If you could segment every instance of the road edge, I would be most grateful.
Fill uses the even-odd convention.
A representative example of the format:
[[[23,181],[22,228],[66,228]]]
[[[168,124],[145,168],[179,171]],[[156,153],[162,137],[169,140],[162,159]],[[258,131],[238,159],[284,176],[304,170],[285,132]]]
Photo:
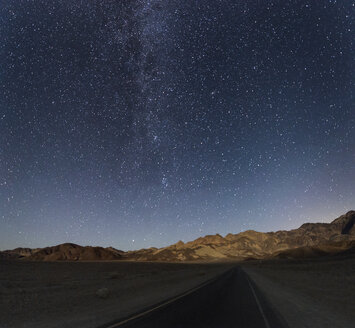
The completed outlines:
[[[139,320],[152,312],[157,311],[184,297],[189,295],[212,283],[213,283],[228,274],[236,268],[233,267],[204,282],[203,282],[192,288],[186,291],[162,301],[146,307],[132,314],[125,317],[116,319],[111,321],[107,323],[96,327],[97,328],[113,328],[124,327],[124,325],[132,323],[137,320]]]
[[[242,266],[240,268],[246,276],[252,290],[256,299],[257,303],[260,302],[259,306],[263,309],[266,308],[265,307],[270,309],[271,311],[270,312],[274,314],[276,318],[284,328],[290,328],[290,327],[287,321],[270,300],[260,289],[255,282],[251,277],[244,269]],[[263,317],[266,316],[268,324],[266,324],[270,326],[269,321],[270,321],[267,315],[263,314],[264,311],[262,310],[262,313]]]

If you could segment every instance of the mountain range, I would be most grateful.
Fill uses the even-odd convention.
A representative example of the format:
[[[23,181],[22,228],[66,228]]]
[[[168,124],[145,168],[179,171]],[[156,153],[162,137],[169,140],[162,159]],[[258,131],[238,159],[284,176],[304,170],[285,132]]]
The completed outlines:
[[[0,259],[5,260],[52,261],[92,261],[105,260],[110,261],[115,260],[138,261],[166,261],[170,262],[193,261],[215,261],[260,259],[271,258],[299,258],[341,254],[355,254],[355,211],[350,211],[329,223],[305,223],[298,228],[288,231],[281,231],[264,233],[250,230],[235,234],[228,234],[224,237],[218,234],[214,235],[208,235],[186,243],[180,241],[175,244],[161,248],[152,248],[126,252],[110,247],[105,248],[101,247],[84,246],[68,243],[50,247],[33,249],[27,248],[17,248],[0,252]]]

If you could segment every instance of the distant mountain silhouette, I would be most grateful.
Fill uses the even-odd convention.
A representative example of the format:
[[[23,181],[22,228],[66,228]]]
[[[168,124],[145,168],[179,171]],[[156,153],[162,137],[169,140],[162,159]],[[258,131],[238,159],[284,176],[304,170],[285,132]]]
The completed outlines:
[[[0,261],[1,259],[8,260],[16,260],[27,257],[31,255],[35,252],[41,249],[39,248],[34,249],[28,248],[15,248],[17,249],[10,250],[6,250],[2,252],[0,252]]]
[[[12,250],[0,252],[0,259],[15,260],[22,259],[38,261],[58,261],[62,260],[73,261],[124,260],[137,261],[200,261],[262,259],[274,257],[279,258],[299,258],[341,254],[354,254],[355,242],[355,211],[350,211],[329,223],[306,223],[294,230],[263,233],[251,230],[235,234],[229,234],[224,237],[218,234],[201,237],[193,241],[185,243],[181,241],[168,247],[143,249],[134,251],[124,252],[111,247],[105,248],[99,247],[81,246],[69,243],[40,249],[31,249],[19,248]]]
[[[70,243],[66,243],[60,245],[49,247],[43,248],[36,251],[26,257],[27,260],[42,261],[58,261],[62,260],[71,261],[86,261],[109,260],[120,260],[123,256],[119,254],[119,251],[114,249],[107,249],[100,247],[82,246]]]
[[[293,258],[300,257],[311,257],[325,255],[330,255],[343,252],[354,246],[355,234],[355,211],[351,211],[341,216],[330,223],[305,223],[300,228],[288,231],[282,231],[263,233],[251,230],[236,234],[229,234],[224,237],[218,235],[208,235],[187,243],[179,242],[170,246],[158,249],[154,248],[140,250],[126,253],[127,258],[142,261],[185,261],[198,260],[259,259],[273,257]]]

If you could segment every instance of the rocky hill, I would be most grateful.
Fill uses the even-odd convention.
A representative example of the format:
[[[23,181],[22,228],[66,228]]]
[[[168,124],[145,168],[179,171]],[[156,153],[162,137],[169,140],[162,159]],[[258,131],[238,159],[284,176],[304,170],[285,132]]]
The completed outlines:
[[[352,240],[355,240],[355,211],[351,211],[329,223],[307,223],[296,229],[288,231],[282,231],[263,233],[250,230],[237,234],[229,234],[224,237],[218,235],[208,235],[187,243],[179,242],[173,245],[159,249],[152,248],[127,253],[126,256],[130,259],[144,261],[176,261],[209,260],[248,259],[253,258],[258,259],[276,256],[281,257],[292,257],[309,256],[325,254],[331,254],[344,251],[353,246]]]
[[[313,246],[306,246],[295,248],[285,250],[273,255],[274,257],[279,258],[294,258],[292,259],[301,258],[311,258],[324,256],[335,255],[345,255],[355,253],[355,240],[343,240],[345,241],[331,242],[324,244]]]
[[[122,255],[120,254],[118,250],[112,249],[108,249],[100,247],[82,246],[70,243],[66,243],[59,245],[45,248],[41,249],[26,257],[27,260],[42,261],[58,261],[62,260],[71,261],[86,261],[109,260],[118,260],[122,259]]]
[[[224,237],[218,234],[201,237],[193,241],[185,243],[181,241],[168,247],[143,249],[135,251],[124,252],[110,247],[106,248],[98,247],[81,246],[73,244],[66,244],[34,250],[28,249],[18,249],[10,251],[0,252],[0,258],[11,259],[24,258],[30,260],[46,261],[69,260],[118,260],[141,261],[196,261],[203,260],[207,261],[224,260],[260,259],[272,257],[287,258],[310,257],[341,253],[353,253],[355,237],[355,211],[350,211],[329,223],[306,223],[294,230],[263,233],[251,230],[236,234],[229,234]]]
[[[1,259],[6,260],[16,260],[27,257],[31,255],[37,251],[41,249],[39,248],[34,249],[28,248],[15,248],[17,249],[10,250],[6,250],[2,252],[0,252],[0,261]]]

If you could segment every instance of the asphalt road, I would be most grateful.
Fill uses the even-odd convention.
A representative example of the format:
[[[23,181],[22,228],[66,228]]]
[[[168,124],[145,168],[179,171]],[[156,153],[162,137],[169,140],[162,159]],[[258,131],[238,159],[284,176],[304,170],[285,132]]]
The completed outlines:
[[[241,268],[237,267],[227,272],[218,278],[201,287],[182,296],[156,306],[132,317],[103,326],[109,328],[201,328],[275,328],[286,328],[287,326],[284,321],[271,307],[257,288],[252,282]]]

